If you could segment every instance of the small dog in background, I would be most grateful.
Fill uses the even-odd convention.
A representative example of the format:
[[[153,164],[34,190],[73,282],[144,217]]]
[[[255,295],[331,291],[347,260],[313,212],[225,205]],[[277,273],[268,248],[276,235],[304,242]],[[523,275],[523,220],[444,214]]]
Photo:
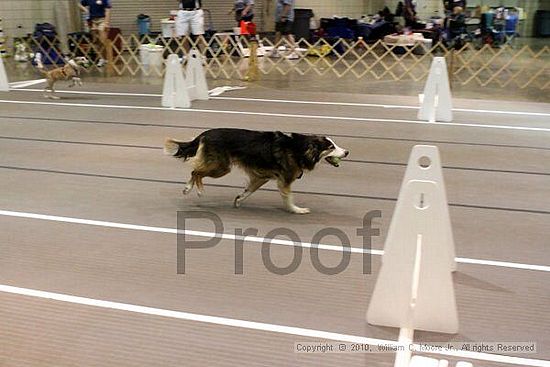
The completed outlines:
[[[311,212],[308,208],[302,208],[295,205],[291,188],[292,183],[297,179],[301,178],[304,172],[313,170],[319,161],[324,160],[333,166],[338,167],[341,160],[349,155],[349,151],[338,146],[330,138],[323,136],[292,133],[288,134],[277,131],[267,132],[228,128],[219,128],[205,131],[192,141],[183,142],[172,139],[165,139],[164,153],[184,161],[192,159],[193,170],[190,179],[182,192],[187,195],[196,185],[199,196],[203,194],[203,177],[219,178],[229,173],[234,165],[239,166],[249,177],[249,182],[246,188],[234,199],[234,206],[239,207],[247,198],[270,180],[276,180],[286,209],[291,213],[304,214]]]
[[[61,98],[55,95],[55,89],[54,87],[56,82],[62,80],[71,80],[70,88],[77,85],[82,86],[82,82],[80,76],[82,71],[88,67],[89,63],[88,59],[85,57],[78,57],[66,60],[66,65],[50,70],[46,70],[42,62],[40,54],[36,54],[36,58],[37,68],[45,77],[47,81],[47,84],[44,90],[44,97],[54,99],[59,99]]]

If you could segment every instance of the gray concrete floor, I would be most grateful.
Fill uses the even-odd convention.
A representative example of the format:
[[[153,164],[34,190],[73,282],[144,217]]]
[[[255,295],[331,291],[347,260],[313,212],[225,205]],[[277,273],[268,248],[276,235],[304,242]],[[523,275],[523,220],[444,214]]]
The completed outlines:
[[[160,98],[67,93],[52,104],[37,91],[0,92],[0,209],[171,228],[175,228],[177,210],[207,210],[221,217],[227,234],[238,228],[258,228],[260,237],[277,227],[291,228],[307,243],[321,227],[338,227],[350,237],[352,246],[362,246],[356,232],[368,210],[381,210],[380,237],[375,238],[373,248],[382,249],[411,148],[422,143],[437,145],[441,154],[458,257],[550,266],[550,157],[549,104],[526,102],[507,104],[490,100],[456,99],[453,104],[459,109],[538,112],[542,115],[484,113],[456,110],[453,124],[416,124],[416,109],[358,106],[293,104],[232,99],[255,98],[381,104],[416,105],[416,97],[273,90],[265,84],[225,94],[222,99],[194,102],[191,111],[149,110],[138,107],[160,107]],[[212,249],[196,251],[188,258],[188,275],[176,275],[176,235],[0,216],[0,284],[172,310],[392,340],[397,339],[397,330],[366,324],[365,314],[380,265],[380,256],[372,257],[372,275],[363,275],[361,257],[353,255],[350,267],[337,276],[323,276],[316,272],[307,255],[296,273],[282,277],[267,272],[262,263],[260,244],[246,244],[244,252],[245,275],[233,275],[234,245],[227,239]],[[393,366],[393,354],[361,354],[307,355],[294,353],[294,343],[317,339],[103,309],[0,292],[0,341],[0,366],[75,366],[154,366]],[[205,197],[181,196],[182,185],[190,174],[189,166],[161,154],[165,136],[186,140],[211,127],[236,127],[327,134],[352,153],[339,169],[323,165],[294,184],[298,204],[312,208],[312,215],[300,216],[284,213],[274,185],[268,184],[238,210],[231,207],[233,198],[241,189],[245,179],[238,170],[219,180],[207,180]],[[460,334],[450,335],[417,332],[415,341],[536,341],[538,353],[515,356],[550,361],[549,315],[550,287],[549,272],[459,263],[454,279],[460,322]],[[88,83],[78,91],[161,93],[158,84]],[[273,260],[281,265],[290,262],[290,248],[273,246]],[[338,263],[341,254],[323,251],[322,258],[329,265]],[[191,229],[211,231],[211,225],[198,220]],[[500,366],[504,364],[473,360],[475,366]]]

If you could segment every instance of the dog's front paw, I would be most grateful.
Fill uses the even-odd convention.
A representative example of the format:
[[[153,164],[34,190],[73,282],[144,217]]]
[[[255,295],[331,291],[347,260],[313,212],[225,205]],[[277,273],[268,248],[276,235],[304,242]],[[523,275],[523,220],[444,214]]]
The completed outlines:
[[[293,207],[288,210],[292,213],[297,214],[308,214],[311,212],[309,208],[304,208],[293,206],[295,207]]]

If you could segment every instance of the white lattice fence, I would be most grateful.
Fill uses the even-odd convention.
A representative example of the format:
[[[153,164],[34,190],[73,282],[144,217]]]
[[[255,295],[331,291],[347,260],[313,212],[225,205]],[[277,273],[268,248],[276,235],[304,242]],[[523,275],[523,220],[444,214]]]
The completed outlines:
[[[404,80],[421,81],[427,77],[433,56],[445,56],[449,64],[451,82],[462,85],[531,88],[543,90],[550,88],[550,48],[546,46],[540,49],[534,49],[528,46],[518,49],[507,46],[492,48],[486,45],[479,50],[469,43],[460,50],[446,49],[443,44],[406,46],[392,45],[379,41],[373,44],[368,44],[362,40],[352,41],[341,39],[332,41],[320,39],[312,43],[300,39],[295,50],[288,44],[275,45],[267,39],[261,39],[260,49],[268,51],[276,47],[282,50],[282,57],[275,58],[264,56],[258,62],[260,72],[265,75],[286,75],[290,74],[323,76],[332,75],[339,78],[349,76],[361,79],[400,81]],[[248,64],[247,51],[250,45],[249,38],[220,34],[207,41],[203,38],[193,39],[139,38],[134,35],[127,37],[119,35],[107,44],[106,51],[86,37],[70,40],[72,55],[85,56],[95,63],[102,55],[109,59],[108,70],[115,75],[146,75],[161,76],[165,73],[163,60],[171,53],[177,53],[184,61],[190,48],[198,48],[204,57],[205,68],[209,76],[216,79],[242,79],[246,75]],[[55,64],[57,60],[51,59],[49,49],[58,47],[58,40],[29,40],[29,46],[35,52],[41,52],[45,60]],[[139,50],[145,44],[155,45],[163,51],[161,61],[154,65],[144,63]],[[284,57],[293,54],[294,58]],[[93,68],[100,69],[94,64]]]

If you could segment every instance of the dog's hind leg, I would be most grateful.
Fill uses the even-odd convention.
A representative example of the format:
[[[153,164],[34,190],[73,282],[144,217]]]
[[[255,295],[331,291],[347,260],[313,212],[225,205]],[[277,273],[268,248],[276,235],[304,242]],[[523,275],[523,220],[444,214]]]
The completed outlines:
[[[47,84],[44,90],[44,97],[50,99],[52,90],[52,83],[50,79],[48,79],[47,82]]]
[[[219,178],[229,173],[231,169],[229,165],[216,165],[218,166],[203,167],[200,170],[196,169],[192,172],[192,176],[190,181],[188,182],[183,191],[184,194],[188,194],[196,184],[198,196],[202,196],[204,190],[204,186],[202,180],[205,177]]]
[[[199,172],[198,173],[196,181],[197,189],[197,194],[201,197],[204,191],[204,188],[202,180],[205,177],[219,178],[227,174],[232,170],[229,164],[225,165],[220,163],[217,165],[208,167],[208,169],[203,171]]]
[[[302,208],[295,205],[293,198],[293,194],[291,190],[291,184],[283,181],[279,180],[278,185],[279,190],[284,202],[286,210],[292,213],[299,214],[306,214],[310,213],[310,209],[306,208]]]
[[[60,97],[55,95],[55,89],[53,85],[52,84],[50,98],[55,100],[59,100],[60,98]]]
[[[194,170],[190,179],[185,186],[183,190],[183,194],[186,195],[191,192],[195,184],[195,179]]]
[[[258,190],[258,189],[269,181],[269,179],[260,178],[255,176],[251,176],[250,178],[250,182],[249,183],[243,192],[236,197],[234,201],[234,205],[237,209],[241,205],[243,201],[247,199],[251,194]]]

